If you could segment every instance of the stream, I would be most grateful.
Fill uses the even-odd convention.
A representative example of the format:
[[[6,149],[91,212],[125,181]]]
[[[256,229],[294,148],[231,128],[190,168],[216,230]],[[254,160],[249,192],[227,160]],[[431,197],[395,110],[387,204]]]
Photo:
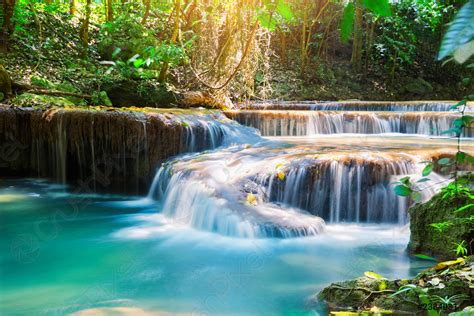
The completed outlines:
[[[166,161],[158,167],[146,196],[95,193],[87,182],[82,186],[70,186],[40,179],[0,179],[0,290],[0,311],[6,315],[326,315],[325,307],[314,299],[314,295],[330,283],[359,276],[366,271],[374,271],[388,278],[410,278],[431,263],[408,257],[405,250],[409,237],[407,210],[412,201],[394,194],[393,183],[405,175],[419,180],[425,161],[438,159],[456,151],[456,140],[442,134],[458,115],[442,104],[392,105],[381,111],[377,104],[322,104],[281,102],[248,106],[243,112],[229,111],[224,114],[239,123],[223,120],[218,124],[197,120],[209,128],[210,149],[201,151],[202,146],[194,146],[193,125],[186,125],[190,150]],[[423,200],[429,199],[447,180],[444,175],[433,173],[428,182],[423,182]],[[472,130],[467,130],[463,140],[464,150],[473,154]]]

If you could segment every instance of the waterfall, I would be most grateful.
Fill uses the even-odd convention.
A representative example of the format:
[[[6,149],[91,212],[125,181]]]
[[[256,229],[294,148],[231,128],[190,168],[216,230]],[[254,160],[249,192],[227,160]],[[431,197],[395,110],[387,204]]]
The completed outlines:
[[[393,111],[397,112],[420,111],[420,112],[433,111],[438,112],[453,111],[452,106],[458,102],[451,101],[420,101],[400,102],[378,101],[280,101],[276,101],[251,102],[245,103],[240,106],[242,109],[255,110],[301,110],[324,111]],[[473,110],[473,106],[471,105],[467,108],[468,112]]]
[[[72,110],[52,109],[47,111],[28,108],[16,109],[0,105],[0,142],[15,145],[17,157],[0,166],[2,172],[6,169],[16,176],[35,176],[49,178],[65,183],[79,184],[85,191],[105,190],[109,191],[142,193],[143,188],[147,187],[158,165],[170,157],[189,152],[197,152],[235,143],[255,143],[261,139],[254,129],[244,128],[234,121],[230,120],[220,112],[205,110],[147,109],[139,111]]]
[[[406,155],[395,155],[391,156],[377,155],[367,155],[363,158],[348,155],[344,156],[316,159],[312,161],[297,160],[292,162],[287,168],[285,181],[279,181],[275,174],[263,177],[257,177],[259,183],[267,188],[266,194],[270,200],[306,210],[312,214],[319,216],[331,223],[347,222],[366,223],[395,223],[404,224],[407,218],[406,211],[410,203],[409,199],[397,196],[394,192],[392,183],[402,176],[410,175],[416,179],[421,173],[419,165],[419,159]],[[436,187],[423,192],[425,200],[434,194]],[[443,177],[434,175],[432,180],[439,180]]]
[[[227,116],[244,125],[258,129],[263,136],[303,136],[321,134],[339,134],[343,133],[360,134],[371,134],[392,133],[415,134],[440,136],[452,126],[454,120],[461,116],[451,112],[349,112],[321,111],[269,111],[244,110],[240,111],[226,111]],[[474,134],[474,128],[464,130],[464,136],[471,138]]]
[[[437,159],[441,153],[430,151],[415,151],[411,154],[403,154],[398,152],[374,153],[369,150],[353,152],[323,153],[316,147],[312,153],[304,144],[290,146],[284,143],[270,141],[252,146],[233,146],[202,154],[189,155],[166,163],[158,170],[148,196],[159,201],[159,210],[172,221],[202,230],[240,238],[297,237],[318,234],[324,230],[324,221],[331,223],[351,222],[362,223],[407,223],[407,209],[412,201],[395,195],[393,183],[403,176],[412,176],[415,180],[420,176],[424,160]],[[423,184],[424,188],[433,187],[423,191],[423,199],[429,198],[436,190],[435,183],[444,178],[433,173],[432,180]],[[332,150],[323,144],[320,148]],[[314,152],[321,152],[316,157]],[[249,202],[249,194],[253,197]]]
[[[172,166],[168,164],[159,169],[153,185],[148,196],[161,199],[163,214],[177,224],[183,224],[200,230],[214,232],[226,236],[242,238],[283,238],[309,236],[319,234],[324,228],[324,222],[319,218],[299,210],[288,208],[284,209],[271,203],[261,203],[257,205],[250,205],[245,203],[245,197],[231,188],[221,189],[226,186],[225,181],[218,183],[218,178],[209,177],[205,178],[191,171],[182,171],[172,172]]]

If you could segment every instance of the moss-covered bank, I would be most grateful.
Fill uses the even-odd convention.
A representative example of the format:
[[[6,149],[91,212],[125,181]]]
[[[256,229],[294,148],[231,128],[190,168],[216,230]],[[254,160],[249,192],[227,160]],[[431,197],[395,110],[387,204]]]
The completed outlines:
[[[430,310],[437,310],[442,316],[451,312],[463,310],[474,303],[474,256],[449,262],[440,263],[433,267],[424,271],[411,280],[387,280],[373,273],[368,273],[364,276],[353,280],[333,283],[312,299],[325,302],[329,311],[336,311],[340,310],[360,312],[364,311],[371,312],[378,312],[385,311],[390,314],[401,315],[424,315]],[[402,293],[394,295],[403,285],[413,288]],[[468,311],[466,315],[473,315]]]
[[[467,196],[444,197],[445,193],[439,193],[426,203],[418,204],[409,209],[411,237],[408,247],[409,252],[414,254],[419,253],[434,256],[443,259],[452,258],[455,254],[454,250],[459,242],[465,241],[467,246],[468,251],[472,254],[472,244],[474,240],[474,229],[471,222],[466,222],[466,218],[473,214],[474,208],[467,209],[460,212],[455,212],[455,210],[472,202]],[[443,223],[438,230],[430,224]]]

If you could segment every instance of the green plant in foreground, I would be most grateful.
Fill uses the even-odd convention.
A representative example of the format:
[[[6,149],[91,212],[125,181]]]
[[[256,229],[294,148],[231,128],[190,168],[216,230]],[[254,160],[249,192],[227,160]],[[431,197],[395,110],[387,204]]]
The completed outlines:
[[[401,286],[398,291],[391,295],[390,296],[390,297],[394,297],[406,292],[411,292],[411,291],[415,292],[418,296],[418,297],[422,304],[426,306],[432,306],[431,301],[428,294],[428,288],[420,288],[413,284],[409,284],[407,285]],[[435,310],[433,309],[428,309],[426,313],[430,316],[436,316],[440,314]]]
[[[474,197],[468,184],[470,178],[466,177],[460,177],[461,166],[467,163],[474,163],[474,157],[461,150],[461,139],[465,129],[470,128],[474,121],[474,117],[466,114],[466,110],[468,102],[474,100],[474,93],[466,96],[456,104],[451,106],[451,110],[457,110],[461,116],[453,121],[453,126],[441,134],[454,134],[457,141],[457,151],[453,160],[447,157],[439,159],[436,163],[441,167],[440,171],[445,172],[454,167],[451,177],[454,181],[441,189],[442,200],[449,201],[454,198],[461,197],[470,199],[474,199]],[[446,57],[451,56],[448,61],[453,60],[460,64],[462,64],[471,58],[474,53],[474,6],[474,0],[469,0],[460,10],[451,23],[443,39],[439,53],[438,58],[440,60]],[[410,197],[416,202],[420,201],[421,197],[421,188],[416,184],[430,180],[426,178],[433,170],[434,162],[428,161],[422,172],[422,178],[415,183],[411,181],[410,177],[401,178],[396,184],[394,190],[397,195],[401,196]],[[457,219],[456,222],[449,220],[437,223],[433,223],[429,225],[439,233],[443,232],[447,229],[457,225],[464,224],[469,225],[472,221],[473,216]],[[468,250],[465,245],[466,241],[464,240],[455,244],[454,252],[458,255],[468,255]],[[453,213],[457,213],[472,209],[474,207],[474,203],[468,203],[454,210]],[[464,78],[463,84],[468,85],[471,83],[471,78]],[[469,68],[474,68],[474,63],[467,66]]]
[[[466,246],[465,247],[466,242],[464,239],[462,242],[455,244],[456,248],[455,249],[456,256],[466,256],[468,254],[468,250]]]

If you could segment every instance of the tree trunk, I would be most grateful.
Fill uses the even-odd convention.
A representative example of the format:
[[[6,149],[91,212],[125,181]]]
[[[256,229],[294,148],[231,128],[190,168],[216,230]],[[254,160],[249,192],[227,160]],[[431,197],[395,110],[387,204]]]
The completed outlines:
[[[112,0],[105,0],[106,16],[106,21],[108,22],[113,21],[113,5]]]
[[[145,25],[150,12],[151,2],[151,0],[145,0],[145,11],[141,21],[141,24]]]
[[[3,0],[2,7],[1,6],[3,18],[3,22],[1,26],[1,32],[0,37],[1,47],[3,51],[7,51],[9,46],[9,37],[13,30],[12,18],[14,10],[15,2],[15,0]]]
[[[363,13],[359,1],[356,1],[355,21],[354,24],[354,37],[353,42],[351,62],[356,69],[359,69],[361,65],[363,40],[362,31]]]
[[[178,38],[180,26],[181,4],[181,0],[175,0],[175,16],[174,27],[170,42],[172,44],[176,43],[177,38]],[[169,63],[165,61],[162,65],[158,80],[161,83],[165,81],[169,67]]]
[[[70,7],[69,12],[71,16],[76,15],[77,13],[77,0],[69,0],[71,1],[70,3]]]
[[[283,66],[286,67],[288,62],[287,51],[287,42],[286,33],[282,30],[280,30],[280,55],[281,61]]]
[[[80,28],[80,37],[83,47],[83,56],[86,57],[88,53],[89,32],[89,27],[91,11],[91,1],[93,0],[87,0],[86,5],[86,10],[84,19]]]
[[[303,22],[301,30],[300,61],[300,74],[302,78],[305,78],[306,66],[306,43],[307,39],[306,38],[307,34],[308,14],[306,9],[305,9],[303,15]],[[308,8],[308,1],[304,0],[303,4],[303,8]]]

